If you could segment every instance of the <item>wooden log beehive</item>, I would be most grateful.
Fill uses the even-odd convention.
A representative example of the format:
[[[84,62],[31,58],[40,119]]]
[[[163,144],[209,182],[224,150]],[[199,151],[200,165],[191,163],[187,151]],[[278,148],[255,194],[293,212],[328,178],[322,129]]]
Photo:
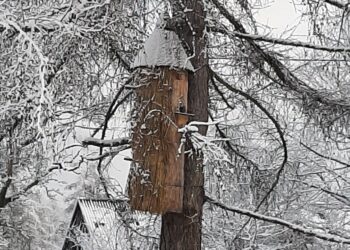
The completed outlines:
[[[148,82],[136,89],[136,101],[135,112],[137,112],[135,123],[132,133],[133,164],[130,182],[129,195],[132,209],[147,211],[154,213],[175,212],[182,212],[183,182],[183,152],[181,152],[180,143],[181,136],[178,132],[178,123],[176,117],[176,113],[180,104],[187,108],[187,73],[183,71],[177,71],[163,67],[151,70],[141,69],[138,73],[137,79],[141,82]]]
[[[167,212],[182,212],[184,175],[184,154],[181,145],[181,134],[177,132],[179,127],[183,127],[187,121],[187,115],[188,70],[193,70],[192,65],[188,62],[187,57],[175,33],[157,28],[145,44],[145,48],[141,51],[135,60],[134,65],[135,70],[134,74],[135,104],[133,114],[132,143],[133,161],[129,176],[129,195],[131,208],[135,210],[147,211],[152,213],[163,214]]]

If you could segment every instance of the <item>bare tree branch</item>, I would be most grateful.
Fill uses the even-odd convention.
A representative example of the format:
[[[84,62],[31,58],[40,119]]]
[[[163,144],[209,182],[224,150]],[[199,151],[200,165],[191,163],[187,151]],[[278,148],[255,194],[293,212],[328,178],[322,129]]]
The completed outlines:
[[[93,136],[94,136],[99,132],[102,127],[106,126],[106,122],[107,124],[115,112],[118,107],[124,103],[129,96],[131,96],[132,92],[128,92],[119,102],[117,102],[120,96],[123,92],[125,90],[125,86],[129,84],[132,80],[131,76],[120,88],[118,91],[109,107],[109,108],[106,114],[104,123],[102,123],[99,127],[95,129],[92,135]],[[105,131],[108,128],[104,128]]]

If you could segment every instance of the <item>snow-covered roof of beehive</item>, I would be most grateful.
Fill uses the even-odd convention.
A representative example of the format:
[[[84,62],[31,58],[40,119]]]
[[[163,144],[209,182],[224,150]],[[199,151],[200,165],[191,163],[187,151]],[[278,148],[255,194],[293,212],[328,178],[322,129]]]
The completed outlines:
[[[133,63],[131,68],[144,67],[167,66],[171,67],[184,69],[194,71],[194,69],[182,45],[180,40],[177,35],[174,31],[166,30],[158,24],[153,32],[146,41],[144,45],[144,48],[140,50]]]

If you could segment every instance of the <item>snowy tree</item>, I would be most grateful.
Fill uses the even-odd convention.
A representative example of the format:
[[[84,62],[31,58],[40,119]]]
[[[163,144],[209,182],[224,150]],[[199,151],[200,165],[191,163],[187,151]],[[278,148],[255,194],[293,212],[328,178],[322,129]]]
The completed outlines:
[[[348,127],[350,106],[348,77],[349,35],[349,3],[339,0],[294,0],[294,12],[300,16],[300,24],[278,36],[269,28],[259,22],[259,10],[274,2],[257,0],[229,1],[215,0],[143,1],[91,0],[35,1],[0,1],[0,103],[0,155],[1,187],[0,191],[1,225],[6,232],[17,232],[28,237],[38,237],[19,227],[33,203],[33,193],[37,187],[46,187],[51,175],[56,171],[77,171],[86,166],[95,168],[106,196],[112,197],[102,170],[115,156],[127,147],[129,139],[114,135],[109,125],[117,115],[117,111],[129,109],[128,100],[132,93],[129,88],[132,76],[131,63],[136,53],[152,30],[159,13],[170,12],[165,28],[177,32],[196,72],[190,75],[189,112],[195,114],[191,121],[209,122],[210,126],[199,126],[199,133],[189,133],[187,137],[188,150],[199,140],[197,150],[186,158],[184,208],[183,213],[162,215],[161,249],[346,249],[350,243],[348,220],[349,131]],[[308,30],[302,40],[293,34],[293,30],[301,26]],[[86,129],[90,137],[82,141],[78,129]],[[97,155],[88,155],[91,147],[98,148]],[[10,225],[11,206],[13,211],[16,223]],[[32,221],[36,216],[34,212],[25,220]],[[18,209],[21,204],[27,209]]]
[[[0,69],[1,73],[0,80],[0,132],[1,157],[0,161],[1,181],[0,192],[1,226],[10,233],[14,232],[9,226],[9,213],[12,208],[17,210],[15,215],[21,217],[25,210],[17,209],[22,203],[30,211],[34,192],[38,192],[38,188],[46,188],[54,173],[58,171],[79,171],[80,167],[87,166],[88,160],[79,155],[85,156],[86,150],[79,141],[78,128],[97,133],[115,93],[128,75],[128,69],[124,66],[122,56],[118,53],[123,53],[123,57],[128,58],[132,56],[133,46],[137,46],[137,36],[132,33],[140,24],[133,12],[133,3],[128,4],[115,1],[0,1]],[[13,221],[12,226],[22,234],[21,219]],[[133,37],[128,44],[121,43],[126,36]],[[123,23],[127,16],[129,23]],[[53,190],[47,190],[51,194]]]

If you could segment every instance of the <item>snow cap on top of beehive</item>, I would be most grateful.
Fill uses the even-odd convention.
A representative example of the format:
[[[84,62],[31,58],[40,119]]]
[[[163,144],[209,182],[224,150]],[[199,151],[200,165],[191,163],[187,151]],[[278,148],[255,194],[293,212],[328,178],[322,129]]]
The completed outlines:
[[[164,20],[161,18],[157,23],[156,28],[146,41],[144,45],[144,48],[140,50],[131,66],[132,68],[143,67],[168,66],[174,68],[187,69],[185,70],[194,71],[194,69],[185,51],[177,34],[173,31],[164,29]]]

